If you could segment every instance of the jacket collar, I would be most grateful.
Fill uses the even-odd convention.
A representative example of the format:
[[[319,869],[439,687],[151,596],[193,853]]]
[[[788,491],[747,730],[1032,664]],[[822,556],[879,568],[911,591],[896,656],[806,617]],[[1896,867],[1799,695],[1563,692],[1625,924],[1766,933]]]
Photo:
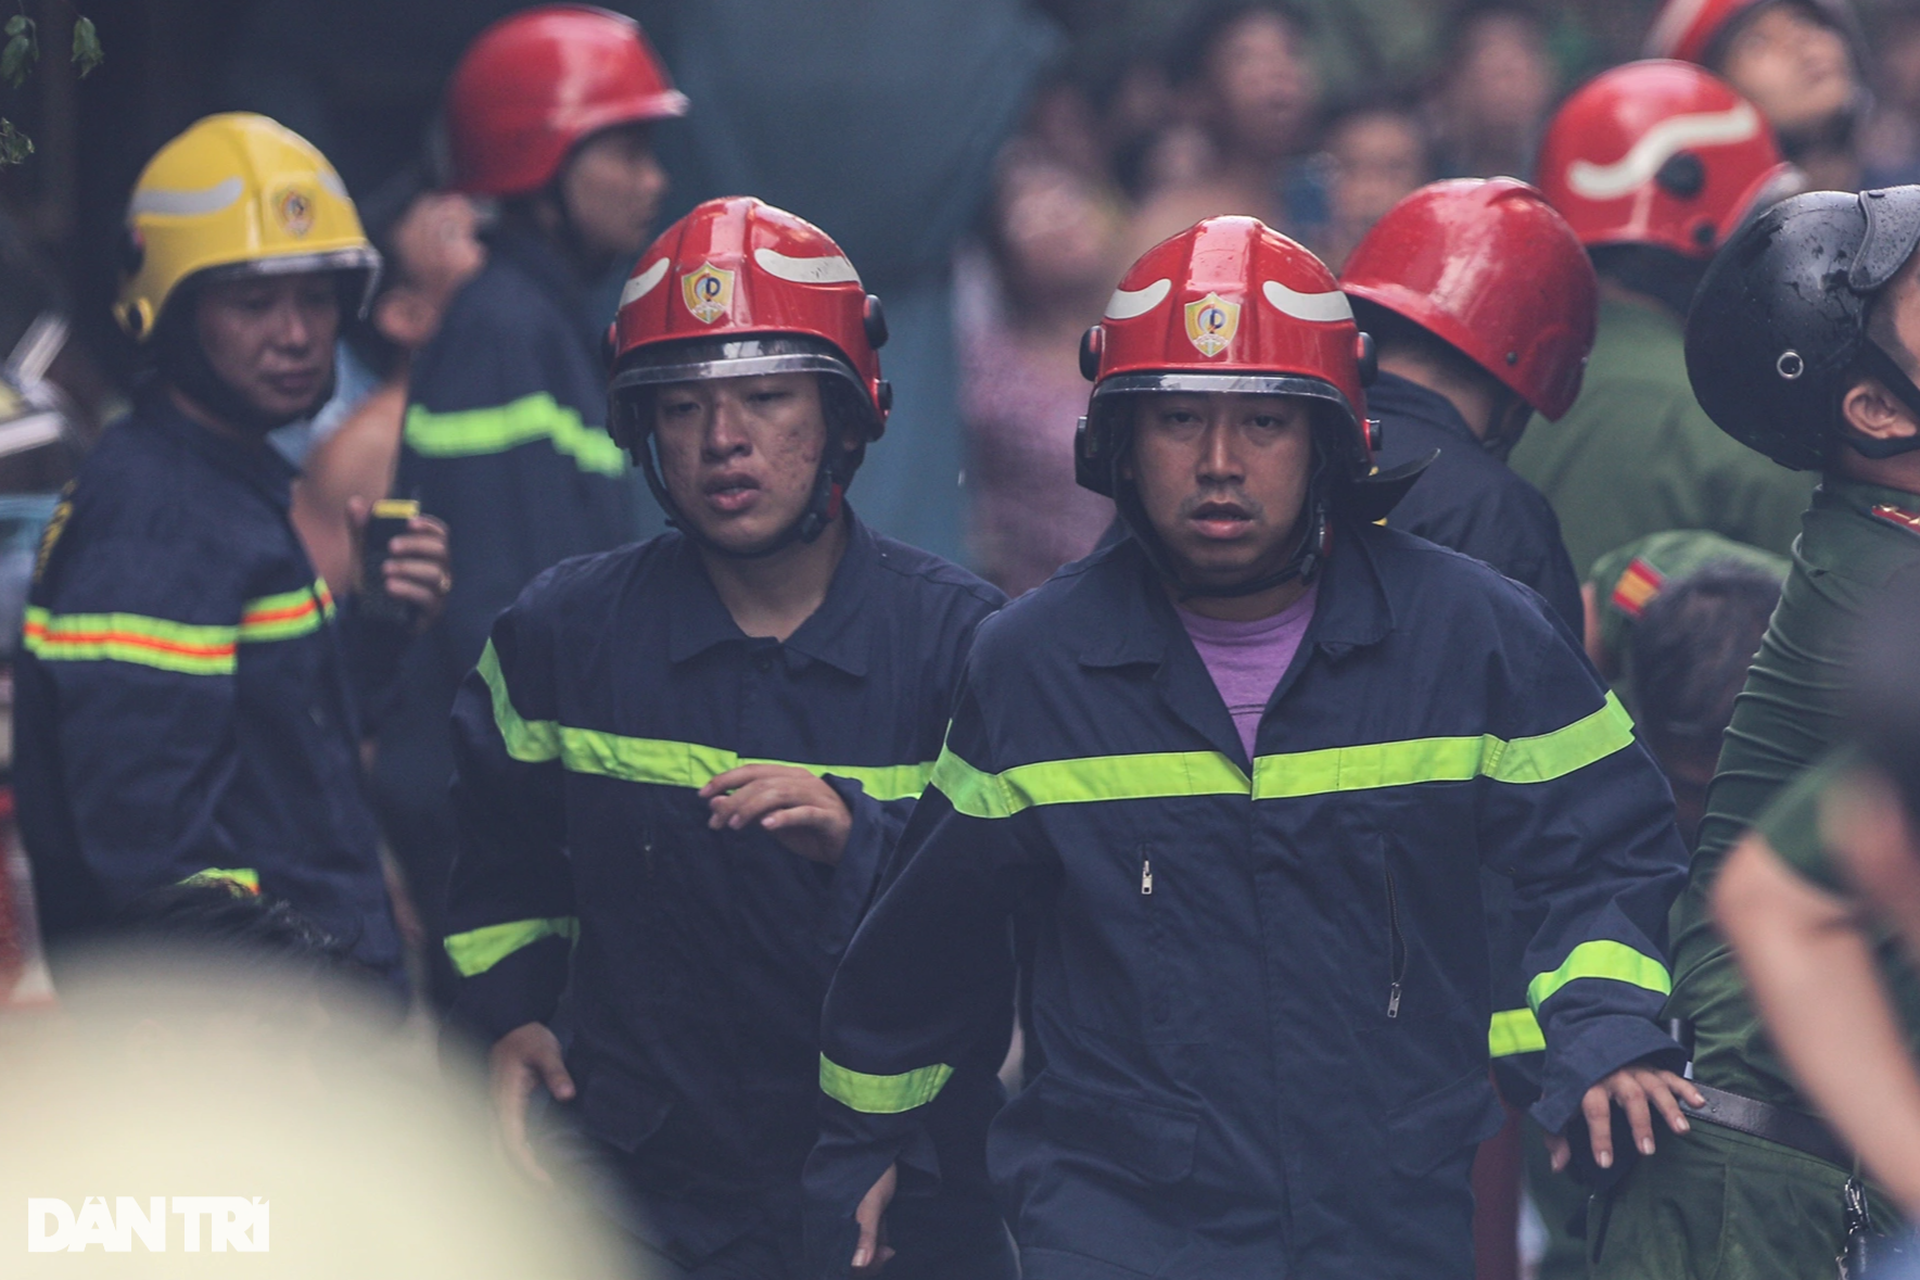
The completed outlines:
[[[879,568],[879,552],[874,535],[847,509],[848,544],[821,604],[781,646],[803,660],[819,661],[856,678],[867,674],[872,644],[871,630],[864,624],[865,606]],[[668,625],[668,657],[676,665],[727,642],[761,646],[771,642],[747,636],[736,624],[715,590],[692,541],[675,533],[668,560],[665,598],[671,602]]]
[[[292,482],[298,471],[263,438],[252,446],[213,432],[178,409],[162,384],[155,382],[142,390],[134,418],[176,442],[220,470],[259,491],[283,511],[290,506]]]
[[[1094,554],[1080,580],[1087,598],[1076,603],[1069,638],[1082,665],[1098,668],[1162,664],[1175,637],[1191,646],[1163,587],[1135,540],[1128,537]],[[1307,642],[1333,659],[1382,641],[1394,627],[1393,611],[1370,546],[1358,527],[1336,518],[1334,548],[1323,571]]]
[[[1381,415],[1419,421],[1479,448],[1483,444],[1450,400],[1441,394],[1401,376],[1382,371],[1366,390],[1368,407]]]

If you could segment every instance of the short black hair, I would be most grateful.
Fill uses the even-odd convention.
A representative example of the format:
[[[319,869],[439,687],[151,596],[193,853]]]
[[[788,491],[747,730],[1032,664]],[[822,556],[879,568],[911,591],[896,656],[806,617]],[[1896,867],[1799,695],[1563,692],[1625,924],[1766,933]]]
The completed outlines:
[[[1719,559],[1668,585],[1650,602],[1631,632],[1632,707],[1641,733],[1656,756],[1664,761],[1676,754],[1715,756],[1781,592],[1780,580],[1763,570],[1737,561]]]
[[[1288,0],[1195,0],[1175,27],[1167,47],[1163,65],[1169,80],[1175,86],[1189,84],[1207,74],[1211,59],[1225,35],[1247,17],[1257,15],[1271,15],[1286,23],[1299,38],[1312,35],[1313,25],[1306,13]]]
[[[1710,262],[1711,257],[1691,258],[1658,245],[1637,243],[1591,246],[1588,251],[1597,275],[1630,290],[1656,299],[1684,322]]]
[[[1490,371],[1458,348],[1419,324],[1387,308],[1357,297],[1352,302],[1356,323],[1362,331],[1372,336],[1379,356],[1403,355],[1434,367],[1452,380],[1472,384],[1485,382],[1498,391],[1505,386]]]
[[[288,902],[225,879],[204,879],[162,886],[136,897],[119,914],[115,934],[131,941],[183,947],[313,972],[344,971],[349,968],[348,945],[297,912]]]

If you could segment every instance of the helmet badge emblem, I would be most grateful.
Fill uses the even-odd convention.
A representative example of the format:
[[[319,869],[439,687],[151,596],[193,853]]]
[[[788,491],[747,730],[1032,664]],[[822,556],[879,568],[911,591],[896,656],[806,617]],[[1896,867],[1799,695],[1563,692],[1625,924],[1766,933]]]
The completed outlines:
[[[293,236],[302,237],[313,227],[315,202],[313,193],[300,186],[288,186],[277,193],[272,203],[274,216],[283,229]]]
[[[682,277],[683,300],[691,314],[703,324],[712,324],[730,311],[734,284],[734,272],[716,267],[709,262]]]
[[[1216,293],[1211,293],[1185,305],[1186,333],[1197,350],[1209,358],[1217,356],[1229,346],[1237,331],[1240,309],[1239,303],[1224,300]]]

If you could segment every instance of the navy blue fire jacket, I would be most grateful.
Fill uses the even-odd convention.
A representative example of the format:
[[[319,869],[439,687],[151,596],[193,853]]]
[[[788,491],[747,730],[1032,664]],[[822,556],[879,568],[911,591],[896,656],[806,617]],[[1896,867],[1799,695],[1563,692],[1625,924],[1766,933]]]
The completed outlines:
[[[1030,1021],[1046,1068],[992,1123],[989,1165],[1029,1280],[1137,1277],[1464,1280],[1472,1275],[1470,1160],[1503,1118],[1488,1081],[1489,967],[1479,868],[1502,871],[1543,922],[1526,949],[1531,1000],[1548,1042],[1545,1093],[1532,1112],[1550,1131],[1564,1128],[1587,1087],[1625,1063],[1678,1048],[1654,1023],[1670,983],[1662,952],[1666,917],[1687,865],[1666,784],[1620,706],[1534,596],[1476,561],[1390,529],[1339,525],[1308,635],[1268,706],[1249,762],[1218,692],[1135,541],[1125,539],[1068,568],[981,627],[946,743],[904,838],[893,877],[844,956],[823,1012],[824,1134],[807,1170],[815,1254],[844,1276],[857,1200],[892,1161],[925,1171],[919,1117],[928,1103],[991,1065],[975,1031],[1007,998],[1008,919],[1037,920]]]
[[[554,248],[534,236],[508,228],[489,237],[487,266],[455,296],[439,332],[413,363],[396,494],[418,498],[426,511],[448,521],[454,583],[441,618],[409,664],[404,701],[383,729],[374,775],[381,803],[405,856],[426,855],[422,842],[448,846],[421,868],[426,874],[455,839],[444,796],[452,765],[446,722],[456,689],[481,653],[494,619],[538,573],[566,558],[613,548],[635,538],[635,514],[624,454],[605,432],[606,380],[600,334],[590,325],[583,287]],[[440,885],[418,886],[437,907]]]
[[[1446,397],[1392,373],[1382,372],[1367,391],[1368,411],[1381,421],[1383,446],[1376,460],[1383,471],[1439,450],[1439,455],[1388,517],[1388,524],[1477,558],[1540,593],[1576,636],[1583,634],[1584,612],[1579,580],[1566,549],[1557,519],[1547,499],[1486,448]]]
[[[41,548],[16,670],[15,789],[44,925],[52,942],[98,929],[133,898],[153,888],[211,873],[277,896],[350,947],[354,958],[396,984],[404,984],[401,954],[360,765],[360,696],[390,676],[406,638],[394,631],[346,626],[287,519],[292,468],[272,449],[229,441],[189,420],[157,393],[104,434],[54,515]]]
[[[701,1257],[752,1226],[771,1197],[798,1218],[801,1166],[817,1135],[818,1018],[829,978],[938,755],[962,664],[976,625],[1005,600],[997,590],[938,558],[872,533],[850,516],[850,543],[820,608],[785,641],[744,636],[715,592],[692,545],[676,532],[610,553],[567,561],[539,577],[503,616],[455,704],[456,804],[463,839],[450,886],[448,951],[463,979],[457,1010],[487,1037],[552,1017],[567,987],[568,1060],[588,1133],[634,1155],[653,1215],[688,1253]],[[720,772],[751,761],[795,763],[827,778],[854,818],[843,860],[832,869],[801,859],[759,828],[714,832],[698,788]],[[976,1187],[984,1194],[984,1165],[974,1125]],[[997,1087],[973,1100],[988,1115],[999,1100]]]

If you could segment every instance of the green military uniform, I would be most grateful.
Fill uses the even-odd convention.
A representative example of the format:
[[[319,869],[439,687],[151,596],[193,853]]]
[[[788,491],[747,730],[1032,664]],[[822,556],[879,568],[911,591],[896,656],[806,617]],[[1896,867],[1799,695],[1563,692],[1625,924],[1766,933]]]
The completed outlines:
[[[1601,302],[1597,336],[1578,399],[1562,420],[1530,429],[1511,453],[1510,466],[1550,499],[1576,570],[1584,575],[1600,556],[1637,538],[1669,529],[1705,529],[1782,555],[1788,552],[1812,486],[1812,477],[1787,470],[1736,441],[1715,426],[1695,400],[1685,367],[1682,330],[1677,318],[1655,304],[1608,297]]]
[[[1688,887],[1673,909],[1674,988],[1666,1014],[1691,1020],[1695,1036],[1694,1077],[1700,1083],[1774,1105],[1807,1110],[1762,1029],[1734,960],[1710,919],[1708,904],[1714,877],[1730,848],[1776,797],[1838,739],[1849,638],[1868,605],[1897,571],[1920,562],[1920,496],[1828,477],[1814,495],[1781,599],[1736,707],[1712,786]],[[1687,1136],[1661,1134],[1657,1155],[1640,1161],[1596,1212],[1607,1218],[1596,1278],[1826,1275],[1843,1242],[1838,1193],[1847,1171],[1770,1143],[1700,1121]]]

